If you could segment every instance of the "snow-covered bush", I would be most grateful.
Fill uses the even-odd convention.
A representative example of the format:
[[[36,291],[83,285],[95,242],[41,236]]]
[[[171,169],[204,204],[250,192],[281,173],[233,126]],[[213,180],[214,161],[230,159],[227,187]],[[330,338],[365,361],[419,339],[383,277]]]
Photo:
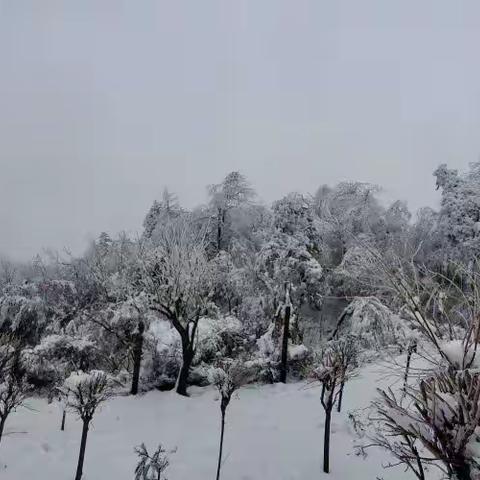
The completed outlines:
[[[421,463],[432,463],[443,466],[446,474],[451,478],[455,475],[458,480],[471,480],[480,474],[479,464],[480,460],[479,424],[480,420],[480,375],[476,372],[471,374],[468,370],[458,371],[451,370],[438,372],[426,380],[422,380],[418,388],[409,388],[409,395],[413,401],[405,407],[392,391],[381,391],[381,398],[376,404],[383,426],[389,438],[409,440],[412,444],[417,440],[430,453],[430,461],[425,454],[420,455],[421,462],[413,463],[417,458],[414,450],[410,447],[411,462],[417,473],[422,471]]]
[[[257,372],[257,380],[261,382],[272,383],[277,382],[280,377],[280,337],[276,325],[272,322],[265,333],[256,340],[256,348],[251,352],[252,358],[245,363]],[[302,378],[306,378],[311,370],[314,359],[313,352],[304,345],[300,344],[296,345],[289,342],[288,347],[288,365],[289,371],[292,377],[297,379]]]
[[[340,321],[335,332],[335,337],[340,337],[346,334],[352,335],[356,337],[359,345],[368,350],[382,351],[387,347],[393,346],[403,348],[408,344],[410,340],[418,338],[419,336],[418,332],[414,330],[408,322],[398,315],[393,313],[388,307],[383,304],[375,297],[355,298],[343,313]]]
[[[28,381],[37,387],[52,388],[67,377],[70,371],[77,370],[87,371],[98,365],[100,358],[99,351],[95,343],[88,338],[77,337],[69,335],[52,334],[43,338],[39,344],[32,348],[23,350],[22,357]]]
[[[198,329],[198,334],[195,359],[193,363],[211,363],[220,357],[232,357],[238,355],[241,351],[244,344],[244,337],[241,323],[236,317],[230,316],[216,318],[210,318],[204,317],[200,319]]]

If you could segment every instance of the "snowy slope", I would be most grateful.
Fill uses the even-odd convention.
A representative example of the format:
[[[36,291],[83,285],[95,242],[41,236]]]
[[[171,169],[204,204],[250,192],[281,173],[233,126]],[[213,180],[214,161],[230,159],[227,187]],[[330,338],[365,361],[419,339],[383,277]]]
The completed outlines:
[[[384,451],[370,449],[367,459],[355,455],[353,450],[354,438],[347,416],[348,410],[366,407],[375,394],[375,388],[385,383],[380,367],[370,364],[347,386],[342,413],[334,415],[332,446],[331,475],[321,474],[321,461],[323,430],[323,412],[319,399],[319,389],[301,384],[252,386],[241,389],[237,398],[233,399],[228,411],[223,473],[223,480],[308,480],[317,478],[371,480],[382,477],[389,480],[414,478],[400,468],[384,470],[381,466],[390,460]],[[177,447],[178,451],[170,456],[171,463],[166,476],[171,480],[213,480],[215,475],[219,422],[219,408],[216,392],[210,388],[192,389],[192,398],[183,398],[171,392],[151,392],[138,398],[126,397],[117,398],[105,405],[93,422],[88,441],[84,473],[84,480],[132,480],[136,459],[133,448],[143,441],[152,452],[161,441],[168,450]],[[7,424],[7,432],[26,432],[8,435],[0,445],[0,480],[68,480],[74,477],[80,437],[80,422],[69,416],[65,433],[59,431],[61,412],[57,406],[35,398],[27,402],[31,410],[23,409],[12,416]]]

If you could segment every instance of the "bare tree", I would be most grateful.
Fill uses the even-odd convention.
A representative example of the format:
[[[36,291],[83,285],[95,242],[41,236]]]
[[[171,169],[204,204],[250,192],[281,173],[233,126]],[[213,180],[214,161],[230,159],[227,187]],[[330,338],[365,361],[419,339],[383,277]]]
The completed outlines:
[[[83,423],[79,455],[76,472],[75,480],[80,480],[82,477],[88,432],[91,421],[99,405],[109,399],[112,394],[111,385],[107,375],[103,371],[93,370],[88,373],[72,373],[66,381],[62,390],[66,398],[67,407],[73,411],[79,416]]]

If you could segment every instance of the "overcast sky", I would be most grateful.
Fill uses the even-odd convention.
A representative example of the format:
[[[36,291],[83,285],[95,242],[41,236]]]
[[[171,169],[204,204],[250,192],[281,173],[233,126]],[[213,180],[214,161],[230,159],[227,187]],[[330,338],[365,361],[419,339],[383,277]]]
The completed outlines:
[[[138,230],[151,201],[159,195],[165,185],[177,193],[185,206],[205,202],[205,185],[217,182],[229,171],[239,170],[247,175],[266,202],[294,190],[313,192],[321,184],[350,179],[382,184],[388,198],[407,199],[412,209],[425,204],[434,205],[437,199],[432,172],[443,161],[461,170],[480,156],[480,2],[455,0],[310,0],[127,1],[113,0],[0,0],[0,252],[24,260],[47,246],[81,251],[88,239],[102,231]]]

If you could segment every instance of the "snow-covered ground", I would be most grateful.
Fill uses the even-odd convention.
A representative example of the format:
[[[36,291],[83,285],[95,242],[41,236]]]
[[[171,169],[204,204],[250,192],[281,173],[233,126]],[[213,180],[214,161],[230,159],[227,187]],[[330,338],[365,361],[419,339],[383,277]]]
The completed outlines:
[[[334,416],[332,432],[331,459],[332,474],[322,474],[321,466],[324,414],[319,399],[320,389],[301,383],[282,385],[251,386],[241,389],[230,405],[227,415],[223,473],[223,480],[309,480],[317,478],[329,478],[333,480],[374,480],[378,477],[390,480],[414,478],[400,467],[386,470],[381,466],[392,460],[385,451],[370,449],[367,458],[355,455],[354,445],[357,441],[348,420],[348,411],[367,406],[375,395],[377,387],[389,382],[383,378],[385,370],[373,364],[362,370],[359,376],[351,381],[346,388],[343,412]],[[170,480],[213,480],[215,476],[219,428],[219,405],[216,392],[212,388],[192,389],[192,398],[182,398],[172,392],[153,392],[137,397],[119,397],[106,404],[95,418],[89,435],[84,471],[84,480],[132,480],[137,458],[132,449],[142,442],[153,452],[160,441],[169,450],[177,447],[177,452],[170,455],[171,465],[166,473]],[[8,434],[0,445],[0,480],[68,480],[74,477],[80,438],[80,422],[69,415],[65,432],[58,431],[62,413],[56,404],[48,404],[43,400],[33,399],[28,401],[28,409],[22,409],[10,417],[6,428]]]

